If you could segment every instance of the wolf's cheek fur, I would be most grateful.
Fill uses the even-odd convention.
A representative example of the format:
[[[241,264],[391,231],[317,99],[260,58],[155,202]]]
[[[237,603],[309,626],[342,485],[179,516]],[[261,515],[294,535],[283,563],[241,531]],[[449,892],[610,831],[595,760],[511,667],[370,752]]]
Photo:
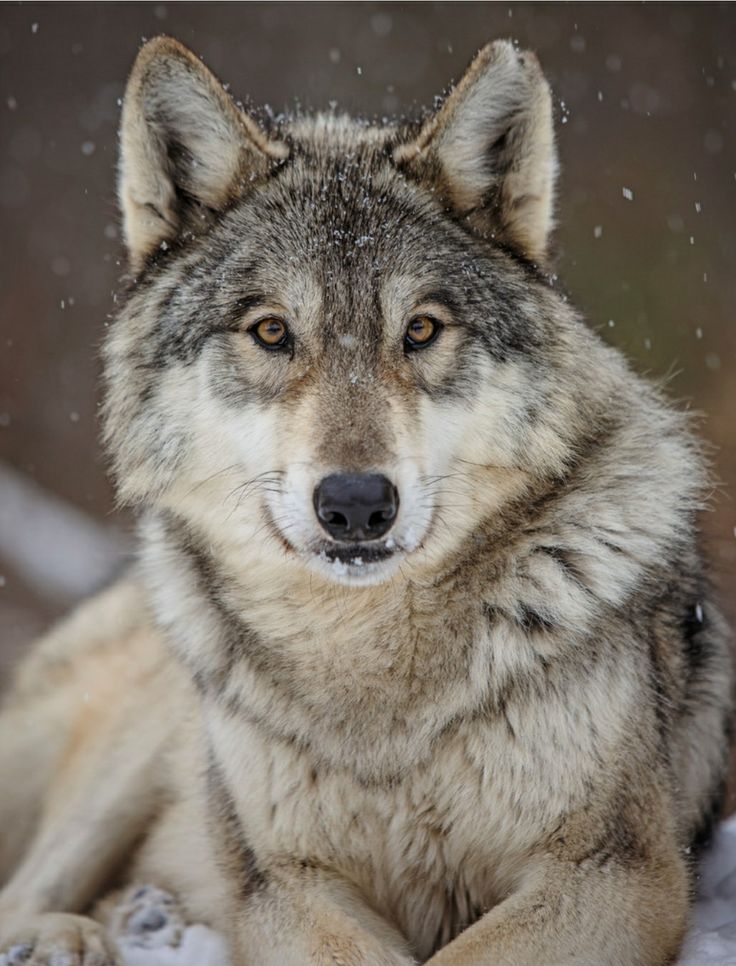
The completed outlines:
[[[182,514],[220,542],[265,544],[263,505],[268,492],[280,486],[279,413],[276,407],[253,402],[236,408],[227,405],[217,396],[204,391],[197,399],[191,413],[192,442],[181,468],[180,476],[161,501],[163,507]]]

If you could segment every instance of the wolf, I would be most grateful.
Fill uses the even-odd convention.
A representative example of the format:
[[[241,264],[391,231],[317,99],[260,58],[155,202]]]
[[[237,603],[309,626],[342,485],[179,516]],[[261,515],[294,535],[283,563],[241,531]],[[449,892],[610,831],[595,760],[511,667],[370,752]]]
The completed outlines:
[[[728,630],[713,600],[699,546],[697,519],[710,488],[706,461],[688,418],[588,328],[549,275],[557,163],[551,92],[535,56],[504,40],[486,45],[438,105],[418,120],[375,123],[330,113],[273,117],[240,107],[195,55],[171,38],[159,37],[142,47],[129,80],[122,111],[119,189],[130,274],[104,347],[104,435],[121,501],[140,510],[140,558],[131,572],[52,631],[21,666],[0,718],[1,847],[0,946],[6,965],[103,966],[117,961],[113,938],[202,920],[225,934],[234,966],[409,966],[662,966],[676,958],[688,921],[695,856],[718,812],[727,766],[733,689]]]

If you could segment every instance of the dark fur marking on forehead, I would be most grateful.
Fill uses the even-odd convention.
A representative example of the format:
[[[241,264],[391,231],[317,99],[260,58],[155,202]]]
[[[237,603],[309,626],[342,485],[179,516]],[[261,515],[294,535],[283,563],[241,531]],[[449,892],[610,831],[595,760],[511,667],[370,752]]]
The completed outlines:
[[[433,289],[422,293],[417,300],[417,305],[428,303],[435,303],[443,306],[454,316],[458,315],[460,311],[460,301],[447,289]]]

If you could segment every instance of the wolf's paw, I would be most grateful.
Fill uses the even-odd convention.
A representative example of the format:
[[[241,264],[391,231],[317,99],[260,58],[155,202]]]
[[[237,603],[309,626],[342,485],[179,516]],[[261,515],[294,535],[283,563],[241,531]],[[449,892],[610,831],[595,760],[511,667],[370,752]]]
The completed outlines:
[[[144,885],[131,888],[124,893],[111,916],[110,931],[120,943],[147,948],[159,948],[165,946],[179,946],[185,926],[185,921],[178,901],[169,893],[150,885]]]
[[[119,966],[120,959],[107,939],[101,926],[89,918],[70,914],[48,913],[31,917],[12,926],[6,936],[4,932],[0,944],[0,966]]]

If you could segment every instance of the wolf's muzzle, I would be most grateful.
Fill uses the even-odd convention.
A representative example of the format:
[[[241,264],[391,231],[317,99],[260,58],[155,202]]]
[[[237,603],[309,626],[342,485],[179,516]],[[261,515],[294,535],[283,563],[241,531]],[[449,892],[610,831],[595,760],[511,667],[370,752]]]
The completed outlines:
[[[354,543],[378,539],[389,531],[397,515],[399,502],[398,490],[385,476],[377,474],[334,474],[324,478],[316,487],[314,493],[314,503],[316,514],[324,530],[336,541]]]

